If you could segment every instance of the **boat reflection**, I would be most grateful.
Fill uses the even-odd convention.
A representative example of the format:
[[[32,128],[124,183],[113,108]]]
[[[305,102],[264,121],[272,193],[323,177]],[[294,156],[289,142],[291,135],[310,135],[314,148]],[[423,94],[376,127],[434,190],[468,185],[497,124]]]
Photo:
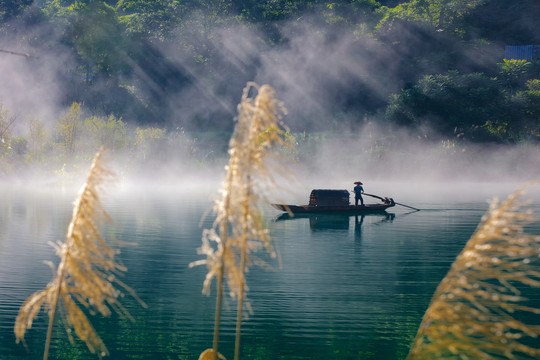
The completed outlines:
[[[367,216],[376,220],[375,222],[391,222],[395,217],[395,213],[383,213],[361,214],[352,215],[350,214],[323,214],[319,213],[303,214],[291,214],[285,213],[278,216],[275,221],[293,220],[300,219],[308,219],[311,230],[348,230],[350,227],[350,218],[354,216],[354,227],[355,231],[359,231]]]

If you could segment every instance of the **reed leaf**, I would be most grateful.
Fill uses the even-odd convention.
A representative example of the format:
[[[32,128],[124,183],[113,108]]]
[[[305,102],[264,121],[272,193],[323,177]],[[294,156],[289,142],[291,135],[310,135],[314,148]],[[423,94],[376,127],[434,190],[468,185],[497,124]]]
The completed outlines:
[[[540,287],[539,259],[540,255],[540,236],[524,233],[524,227],[537,220],[531,211],[522,209],[526,203],[519,199],[525,194],[525,186],[517,189],[507,200],[500,204],[494,200],[478,228],[457,258],[446,276],[439,285],[421,324],[408,357],[411,359],[540,359],[540,326],[525,321],[532,314],[540,314],[540,308],[538,304],[531,305],[532,301],[523,294],[523,289]]]
[[[134,291],[116,279],[126,268],[114,258],[120,251],[111,248],[100,234],[99,227],[105,221],[111,220],[102,206],[99,194],[103,185],[113,174],[104,165],[104,151],[100,150],[95,157],[91,166],[86,183],[81,189],[75,202],[71,221],[68,227],[65,242],[53,244],[60,261],[54,277],[44,290],[38,291],[29,297],[20,308],[15,325],[16,342],[23,341],[26,330],[31,328],[33,321],[43,305],[49,314],[49,324],[44,354],[44,359],[48,359],[48,354],[52,331],[58,306],[62,303],[65,309],[66,329],[71,340],[71,329],[73,329],[78,337],[85,342],[89,350],[101,357],[108,354],[107,348],[91,324],[81,306],[87,309],[91,314],[98,313],[104,316],[110,315],[112,309],[126,315],[126,311],[119,301],[123,294],[116,286],[120,286],[133,295]]]
[[[205,354],[215,357],[218,351],[219,328],[222,296],[225,280],[231,297],[237,300],[237,328],[235,352],[235,359],[238,359],[240,332],[244,305],[248,288],[245,277],[248,267],[262,261],[253,254],[257,251],[264,249],[272,258],[277,256],[267,229],[265,228],[260,204],[268,200],[266,196],[269,189],[280,185],[276,181],[276,175],[285,176],[288,170],[275,150],[287,145],[283,138],[285,127],[280,120],[286,111],[282,104],[277,98],[274,89],[268,85],[259,86],[251,81],[244,89],[241,102],[238,107],[239,114],[229,146],[230,159],[226,171],[226,175],[220,197],[216,201],[214,207],[216,218],[212,228],[203,232],[203,244],[198,252],[207,258],[193,263],[192,265],[206,264],[208,271],[203,288],[204,293],[209,294],[212,278],[217,278],[217,299],[213,349],[206,350]],[[254,97],[249,96],[253,92],[258,94]]]

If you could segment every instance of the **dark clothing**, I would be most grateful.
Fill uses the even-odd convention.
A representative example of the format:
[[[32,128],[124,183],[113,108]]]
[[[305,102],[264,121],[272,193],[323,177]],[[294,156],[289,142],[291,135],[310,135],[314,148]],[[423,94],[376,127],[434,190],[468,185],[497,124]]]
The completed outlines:
[[[361,185],[358,185],[354,187],[355,199],[355,203],[356,207],[358,204],[358,200],[360,200],[362,206],[363,204],[364,206],[363,198],[361,194],[365,191]]]

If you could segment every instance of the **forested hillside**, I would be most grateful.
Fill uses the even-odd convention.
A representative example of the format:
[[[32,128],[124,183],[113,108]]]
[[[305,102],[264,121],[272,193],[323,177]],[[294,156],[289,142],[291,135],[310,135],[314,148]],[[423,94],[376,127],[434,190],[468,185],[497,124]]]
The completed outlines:
[[[112,119],[116,124],[184,131],[231,131],[241,91],[247,81],[270,84],[275,87],[289,112],[287,120],[292,132],[351,131],[367,123],[376,123],[388,131],[401,127],[434,138],[513,143],[540,140],[540,65],[538,60],[504,60],[505,45],[540,45],[540,2],[536,0],[426,0],[397,1],[353,0],[343,1],[167,0],[69,1],[20,0],[0,3],[0,58],[3,68],[0,102],[3,106],[3,142],[9,141],[6,126],[11,116],[34,119],[34,124],[58,122],[74,104],[79,104],[82,118]],[[46,105],[50,111],[41,110]]]

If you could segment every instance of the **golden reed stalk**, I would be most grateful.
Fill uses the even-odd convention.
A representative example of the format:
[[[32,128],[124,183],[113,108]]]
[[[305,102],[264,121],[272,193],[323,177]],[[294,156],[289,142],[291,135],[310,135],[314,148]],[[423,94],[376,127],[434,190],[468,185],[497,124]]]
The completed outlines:
[[[529,314],[540,314],[540,305],[527,306],[526,300],[519,287],[540,287],[540,237],[523,232],[523,227],[537,220],[530,211],[519,210],[526,204],[519,200],[524,194],[525,186],[518,188],[506,201],[499,205],[494,201],[479,227],[468,242],[437,289],[422,322],[407,359],[524,359],[540,359],[540,326],[525,323],[523,319]],[[519,319],[514,315],[519,312]],[[523,339],[533,340],[528,342]]]
[[[245,273],[250,265],[263,262],[253,256],[253,252],[263,248],[273,257],[277,256],[264,222],[259,204],[263,201],[267,201],[266,195],[268,188],[277,186],[274,175],[284,175],[286,171],[284,164],[274,150],[278,147],[287,145],[283,139],[284,126],[280,120],[286,111],[276,96],[274,89],[267,85],[260,86],[250,82],[244,89],[241,103],[238,107],[239,113],[236,126],[229,147],[229,161],[225,180],[220,199],[215,202],[214,211],[217,216],[212,229],[203,230],[202,246],[199,250],[200,254],[206,255],[206,259],[192,263],[191,265],[207,264],[208,271],[203,288],[204,293],[209,294],[212,278],[217,277],[216,313],[213,348],[204,351],[198,359],[208,359],[225,358],[218,352],[220,314],[225,279],[231,296],[237,300],[237,318],[235,352],[235,359],[239,359],[239,349],[242,318],[244,313],[243,306],[246,301],[245,293],[248,289],[245,278]],[[257,97],[250,97],[250,93],[257,91]],[[215,249],[210,243],[216,243]]]
[[[31,295],[23,304],[18,314],[14,328],[17,342],[23,341],[26,330],[31,328],[33,321],[44,304],[49,313],[49,323],[43,359],[48,359],[51,337],[59,302],[63,303],[67,314],[65,326],[71,342],[70,328],[73,328],[78,337],[85,342],[91,352],[96,354],[100,357],[108,355],[108,350],[80,307],[81,304],[93,313],[98,312],[104,316],[111,315],[111,308],[123,315],[131,318],[117,298],[124,295],[113,284],[119,285],[135,297],[143,306],[147,306],[136,297],[133,291],[119,280],[116,275],[128,270],[114,259],[119,252],[108,246],[99,232],[99,225],[104,221],[111,221],[103,208],[99,196],[99,192],[103,184],[112,174],[103,164],[103,153],[102,149],[94,158],[86,183],[81,189],[74,204],[73,214],[64,243],[53,244],[60,259],[56,274],[46,288]]]

